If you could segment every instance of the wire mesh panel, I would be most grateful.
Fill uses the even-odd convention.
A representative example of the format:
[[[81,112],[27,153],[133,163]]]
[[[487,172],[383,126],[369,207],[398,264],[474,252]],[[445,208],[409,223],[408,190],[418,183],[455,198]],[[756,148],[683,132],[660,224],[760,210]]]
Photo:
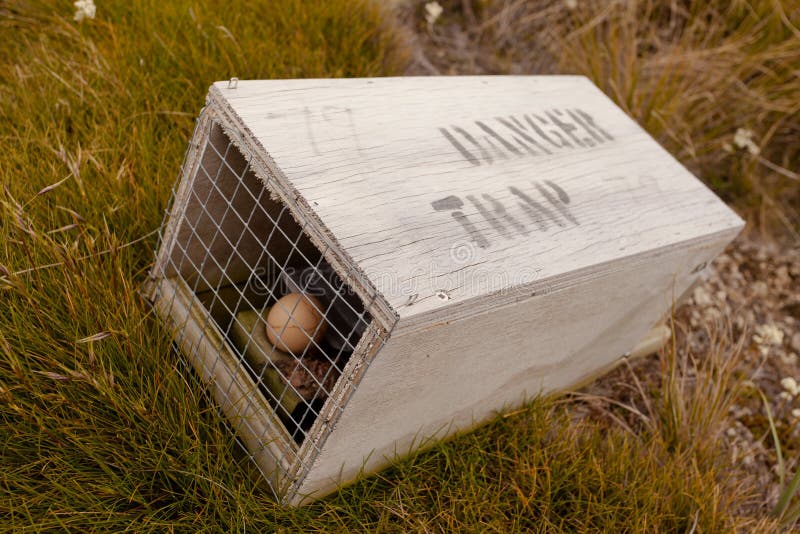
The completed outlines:
[[[375,353],[385,335],[368,311],[376,296],[364,300],[346,282],[352,273],[337,271],[326,260],[330,255],[329,247],[312,244],[307,223],[299,220],[271,188],[269,177],[254,172],[252,155],[244,154],[207,113],[199,121],[163,227],[157,262],[151,277],[155,282],[153,299],[162,315],[168,318],[176,343],[205,381],[213,384],[212,393],[279,496],[309,467],[332,422],[342,410],[357,377],[364,372],[348,370],[347,364]]]

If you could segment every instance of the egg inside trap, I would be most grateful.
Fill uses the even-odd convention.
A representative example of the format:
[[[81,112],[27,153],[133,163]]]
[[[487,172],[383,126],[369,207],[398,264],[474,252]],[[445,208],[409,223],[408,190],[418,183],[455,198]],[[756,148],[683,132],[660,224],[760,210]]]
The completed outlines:
[[[356,296],[347,292],[330,267],[322,266],[301,276],[290,276],[291,269],[284,271],[277,280],[260,277],[238,284],[199,293],[196,297],[208,311],[229,344],[243,361],[247,370],[285,426],[287,431],[298,444],[302,442],[330,394],[370,320]],[[266,327],[269,311],[281,297],[290,293],[312,294],[320,304],[322,319],[326,324],[325,334],[300,354],[293,354],[279,349],[268,339]]]

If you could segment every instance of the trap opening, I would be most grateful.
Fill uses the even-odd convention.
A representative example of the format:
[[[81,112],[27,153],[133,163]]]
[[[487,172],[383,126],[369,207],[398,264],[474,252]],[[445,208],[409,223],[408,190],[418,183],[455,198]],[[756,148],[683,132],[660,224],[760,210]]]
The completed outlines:
[[[153,278],[157,279],[155,303],[164,316],[169,317],[176,343],[208,382],[213,382],[215,398],[229,417],[235,414],[234,426],[246,432],[248,449],[268,450],[283,469],[289,471],[307,437],[314,433],[314,424],[327,425],[319,416],[342,410],[348,384],[341,384],[346,364],[356,355],[374,354],[376,334],[381,332],[368,310],[370,305],[346,282],[352,273],[334,269],[325,258],[330,248],[314,244],[308,234],[308,222],[300,222],[271,186],[269,176],[255,175],[252,156],[244,154],[217,122],[208,119],[195,134],[164,228]]]

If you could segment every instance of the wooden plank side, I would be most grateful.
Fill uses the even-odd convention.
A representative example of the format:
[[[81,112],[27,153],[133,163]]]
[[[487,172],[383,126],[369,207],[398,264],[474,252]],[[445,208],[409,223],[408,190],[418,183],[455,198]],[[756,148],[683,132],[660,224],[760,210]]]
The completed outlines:
[[[344,252],[361,269],[402,318],[422,315],[443,312],[461,304],[480,314],[491,295],[701,237],[742,227],[740,219],[585,78],[576,76],[497,77],[392,78],[380,79],[239,81],[235,89],[218,82],[211,91],[227,102],[253,138],[271,158],[271,172],[283,176],[313,210]]]
[[[343,483],[350,483],[361,473],[371,473],[424,444],[471,429],[500,411],[516,407],[532,396],[562,390],[582,382],[627,353],[669,309],[671,304],[700,274],[690,266],[701,265],[719,253],[729,238],[720,238],[713,242],[701,241],[646,258],[638,263],[621,264],[618,269],[599,278],[591,279],[482,314],[450,323],[432,325],[424,331],[392,337],[372,365],[326,443],[292,502],[298,503],[321,497]]]
[[[286,475],[292,467],[296,457],[296,446],[285,430],[282,423],[236,357],[227,346],[204,308],[198,304],[183,281],[178,278],[163,278],[156,283],[154,307],[172,331],[175,341],[203,381],[209,385],[213,396],[234,429],[246,445],[256,464],[269,481],[276,494],[282,495],[291,482]]]

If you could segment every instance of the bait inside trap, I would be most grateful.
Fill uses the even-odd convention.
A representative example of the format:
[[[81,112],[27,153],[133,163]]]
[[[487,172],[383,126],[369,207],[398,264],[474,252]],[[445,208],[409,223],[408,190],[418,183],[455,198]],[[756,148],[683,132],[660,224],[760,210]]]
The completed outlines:
[[[572,389],[630,356],[659,348],[664,329],[653,329],[743,225],[743,221],[586,79],[578,76],[491,76],[216,82],[198,119],[162,230],[158,252],[144,292],[169,329],[177,347],[205,383],[243,445],[282,503],[296,505],[316,499],[437,441],[468,430],[539,395]]]

